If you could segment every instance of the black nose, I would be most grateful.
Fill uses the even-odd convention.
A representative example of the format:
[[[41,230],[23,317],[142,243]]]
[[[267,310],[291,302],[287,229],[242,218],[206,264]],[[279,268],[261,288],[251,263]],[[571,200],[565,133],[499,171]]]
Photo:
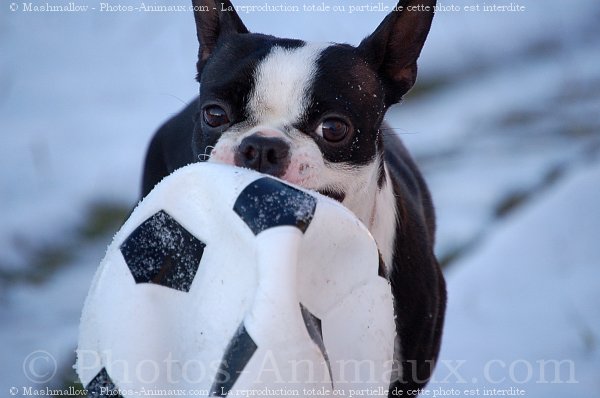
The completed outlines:
[[[243,139],[238,148],[235,155],[235,165],[248,168],[278,177],[282,176],[285,172],[290,161],[289,156],[290,147],[283,139],[256,135],[252,135]]]

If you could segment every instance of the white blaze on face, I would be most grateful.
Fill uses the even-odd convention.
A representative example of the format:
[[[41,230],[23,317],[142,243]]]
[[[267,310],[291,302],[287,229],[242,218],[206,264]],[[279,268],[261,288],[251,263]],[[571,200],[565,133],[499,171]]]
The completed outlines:
[[[286,126],[289,128],[300,120],[310,103],[310,89],[317,73],[317,61],[322,52],[330,44],[310,43],[301,47],[288,49],[275,46],[270,53],[257,67],[254,78],[254,88],[250,96],[248,107],[251,116],[258,124],[257,128],[252,129],[251,134],[269,127],[276,129]],[[317,181],[324,166],[323,155],[314,141],[305,133],[292,129],[285,133],[281,132],[282,137],[290,144],[290,163],[286,172],[282,178],[293,183],[309,188],[317,188],[321,185]]]
[[[306,134],[291,127],[300,120],[310,103],[310,90],[317,72],[317,61],[322,52],[330,44],[310,43],[298,48],[286,48],[274,45],[269,54],[258,64],[254,73],[254,81],[253,90],[249,93],[247,107],[250,125],[246,123],[246,129],[233,128],[223,134],[212,151],[210,161],[223,163],[234,164],[235,152],[243,139],[254,134],[284,139],[290,145],[290,163],[283,179],[302,186],[316,189],[322,185],[318,180],[325,166],[322,153],[314,141]]]
[[[275,46],[270,53],[258,66],[255,73],[254,89],[250,96],[248,108],[255,120],[261,124],[273,124],[289,125],[297,122],[304,112],[309,102],[309,89],[316,74],[317,67],[316,63],[321,53],[328,45],[324,44],[307,44],[301,47],[289,49]]]

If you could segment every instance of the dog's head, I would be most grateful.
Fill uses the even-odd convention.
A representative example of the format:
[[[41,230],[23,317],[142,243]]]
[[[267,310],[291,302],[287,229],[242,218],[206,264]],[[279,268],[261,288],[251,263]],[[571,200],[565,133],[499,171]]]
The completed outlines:
[[[228,0],[194,0],[197,34],[200,45],[197,67],[200,86],[199,106],[194,133],[193,150],[198,159],[226,163],[257,170],[322,193],[341,201],[351,209],[369,198],[385,180],[381,124],[389,106],[399,101],[415,82],[417,69],[416,62],[430,27],[435,0],[417,0],[401,1],[397,10],[390,13],[373,33],[355,47],[346,44],[310,43],[249,32]],[[416,5],[428,5],[429,11],[417,11]]]

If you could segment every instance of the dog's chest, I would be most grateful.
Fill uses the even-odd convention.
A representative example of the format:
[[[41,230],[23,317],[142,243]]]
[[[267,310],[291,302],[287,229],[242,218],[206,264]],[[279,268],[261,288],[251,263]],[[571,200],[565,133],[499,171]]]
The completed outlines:
[[[378,248],[385,263],[387,273],[391,268],[393,263],[394,247],[396,238],[397,221],[397,203],[392,184],[390,182],[389,175],[385,166],[386,180],[381,187],[377,187],[377,184],[370,184],[359,194],[349,195],[343,204],[352,211],[363,223],[369,230],[377,244]]]

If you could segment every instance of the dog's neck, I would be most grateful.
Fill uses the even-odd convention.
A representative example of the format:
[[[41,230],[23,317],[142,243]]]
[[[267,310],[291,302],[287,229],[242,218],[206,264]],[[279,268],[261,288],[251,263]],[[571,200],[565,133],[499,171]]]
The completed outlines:
[[[357,216],[369,230],[377,244],[379,250],[386,265],[386,272],[392,263],[393,255],[393,248],[395,239],[397,215],[396,202],[392,184],[388,173],[387,166],[384,166],[385,179],[380,187],[378,183],[378,171],[376,166],[371,171],[372,175],[365,186],[360,187],[358,186],[348,194],[342,203]]]

